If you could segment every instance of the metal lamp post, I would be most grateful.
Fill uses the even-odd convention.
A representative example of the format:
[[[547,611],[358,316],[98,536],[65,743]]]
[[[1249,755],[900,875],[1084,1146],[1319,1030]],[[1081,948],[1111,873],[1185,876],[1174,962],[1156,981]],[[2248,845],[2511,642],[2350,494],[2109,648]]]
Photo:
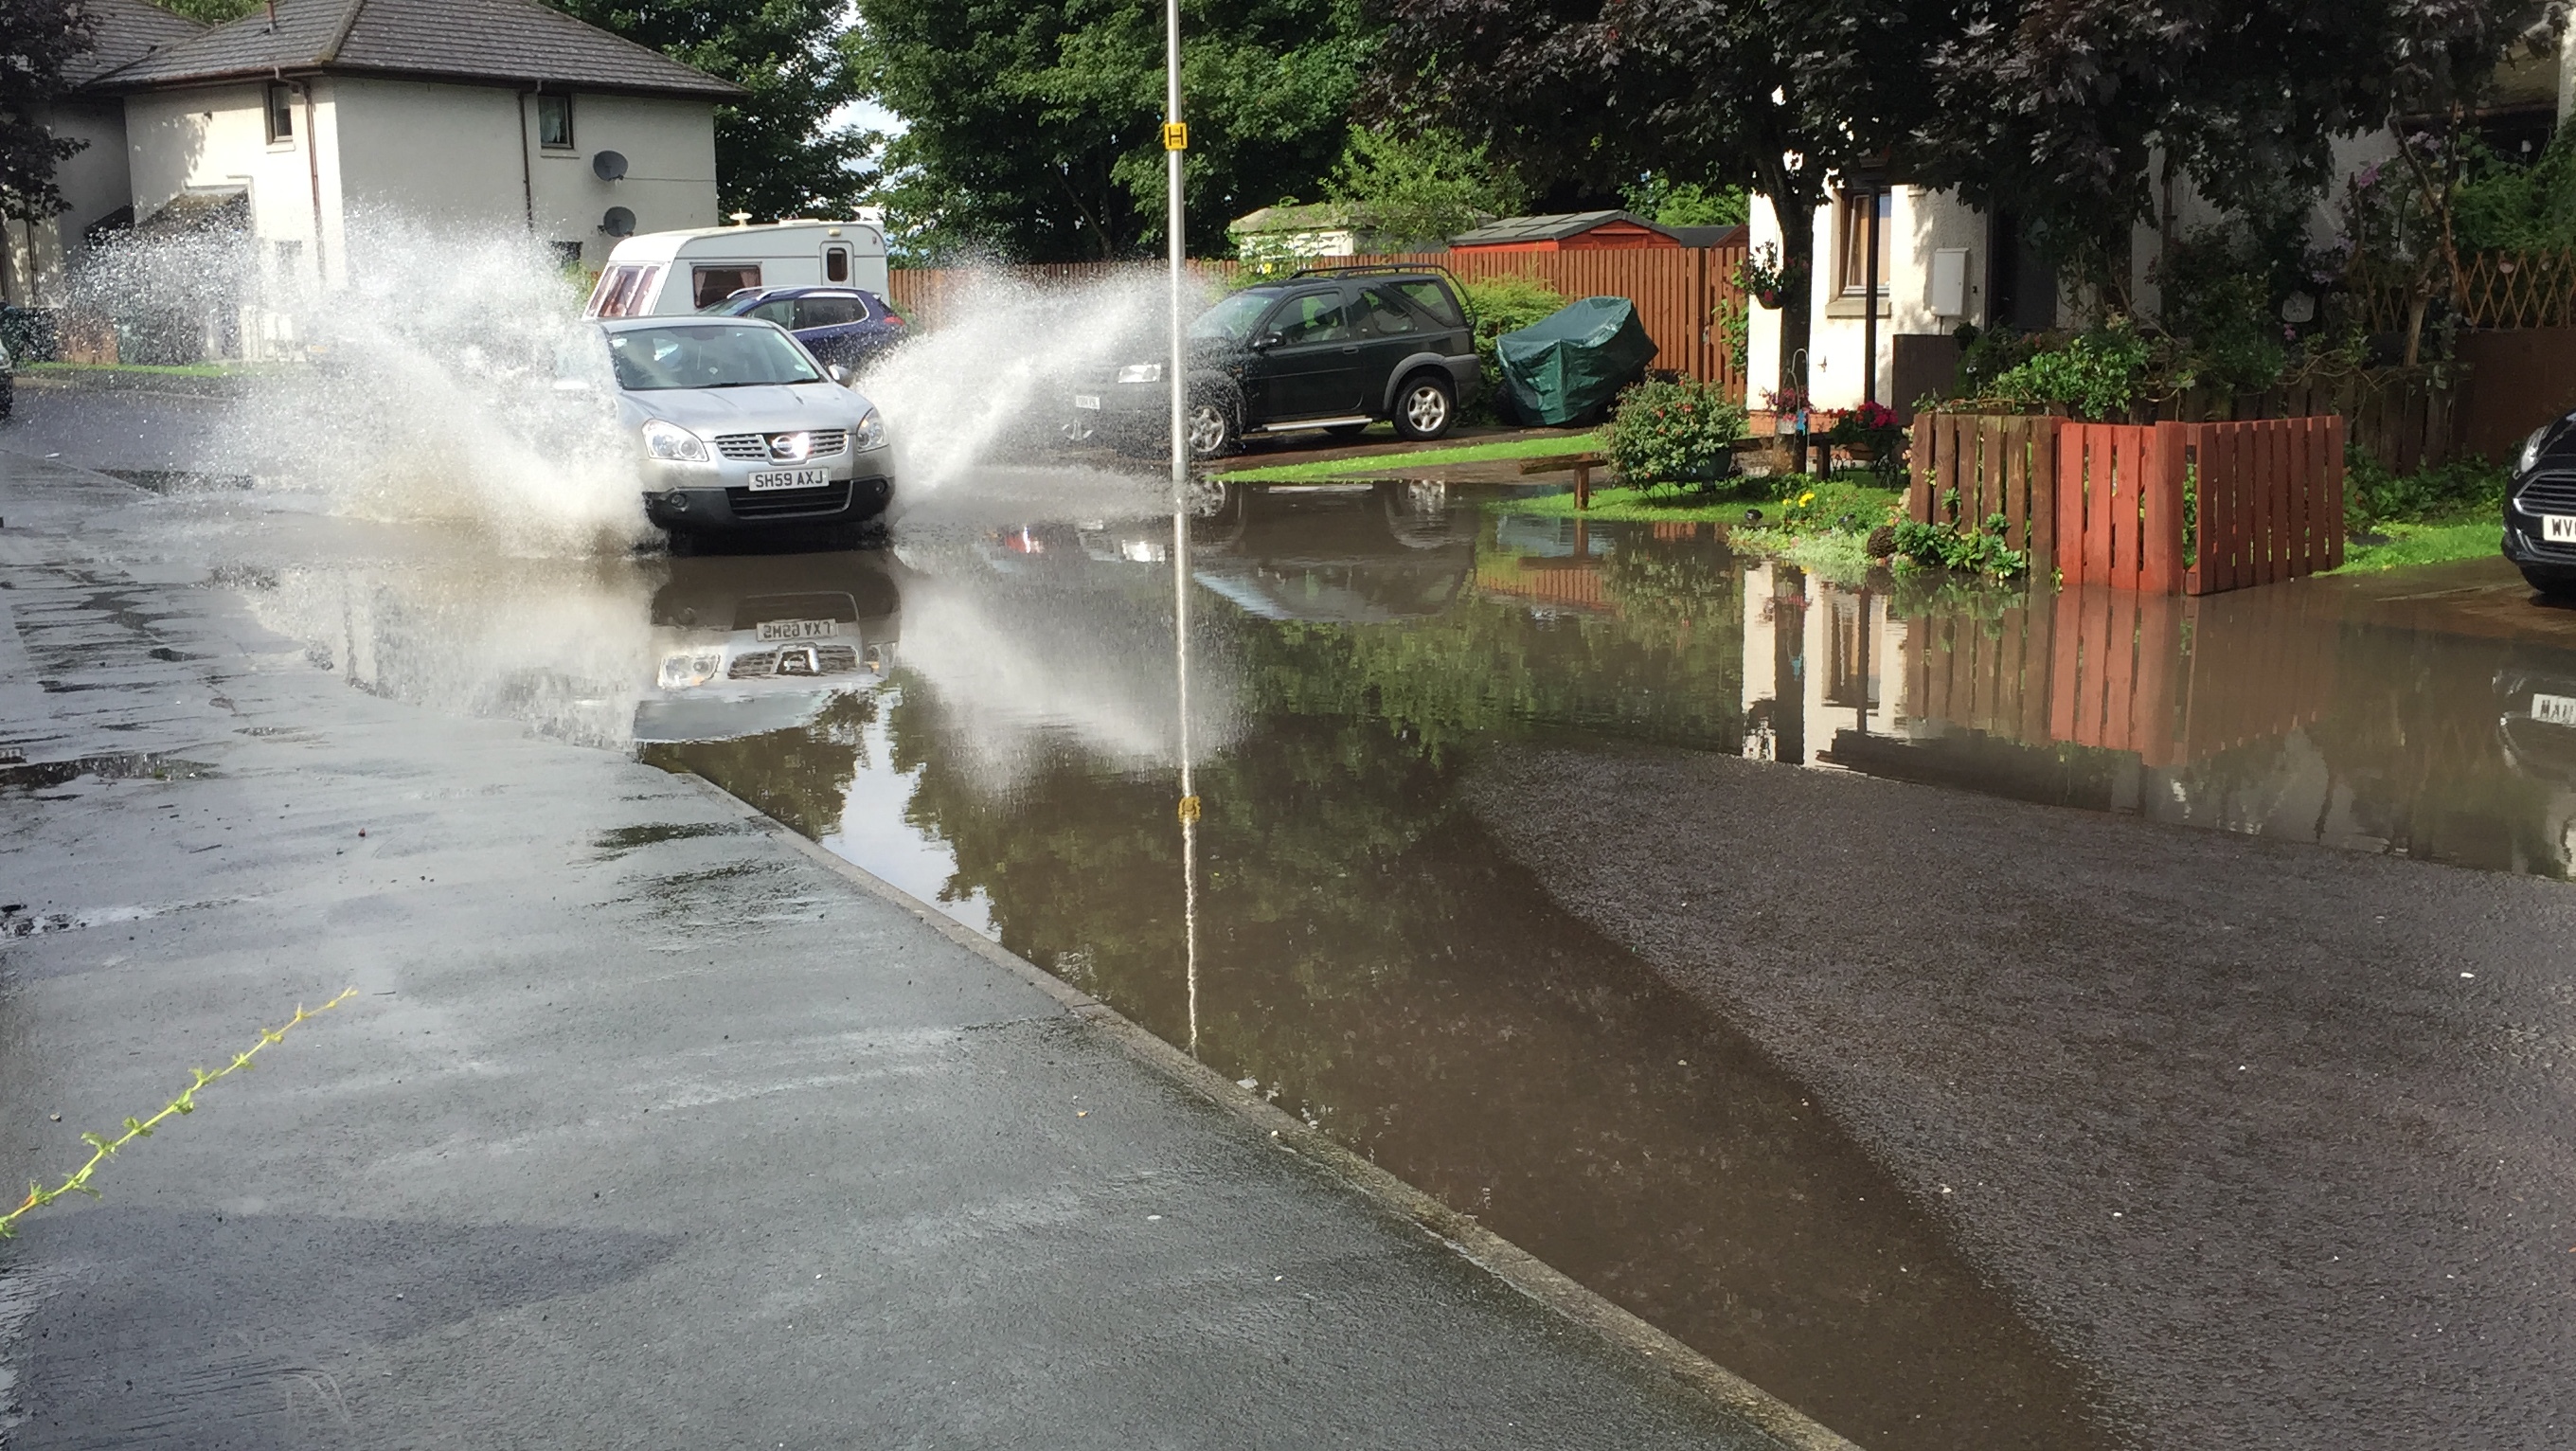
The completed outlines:
[[[1166,0],[1166,121],[1162,131],[1167,163],[1168,334],[1167,342],[1173,500],[1173,562],[1180,797],[1177,813],[1183,836],[1185,911],[1185,962],[1191,1055],[1198,1053],[1198,985],[1196,899],[1196,829],[1201,807],[1194,786],[1190,732],[1189,613],[1189,466],[1187,364],[1185,350],[1186,251],[1182,171],[1188,131],[1182,118],[1180,0]]]

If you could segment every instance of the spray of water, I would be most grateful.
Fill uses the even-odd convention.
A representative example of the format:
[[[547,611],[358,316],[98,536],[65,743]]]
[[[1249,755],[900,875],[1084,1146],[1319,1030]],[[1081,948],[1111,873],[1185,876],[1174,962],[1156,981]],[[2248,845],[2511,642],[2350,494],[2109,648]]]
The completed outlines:
[[[317,284],[305,256],[283,257],[232,231],[130,238],[94,254],[77,281],[79,304],[116,320],[130,350],[147,349],[155,362],[247,354],[275,365],[233,412],[228,454],[325,498],[336,513],[390,521],[435,521],[479,530],[504,554],[554,555],[622,552],[654,536],[640,509],[633,441],[617,429],[604,391],[565,392],[554,385],[569,363],[596,350],[591,325],[581,319],[581,282],[544,245],[517,230],[438,227],[381,215],[351,218],[340,280]],[[1121,364],[1157,359],[1166,280],[1148,268],[1069,286],[1038,287],[1000,272],[975,273],[942,300],[932,324],[872,366],[857,386],[884,412],[896,452],[899,501],[917,502],[1014,463],[1061,468],[1072,393],[1100,389]],[[1095,449],[1091,464],[1116,463]]]
[[[623,550],[651,534],[641,515],[635,470],[605,393],[558,391],[557,374],[582,356],[590,325],[580,320],[581,282],[537,242],[516,231],[440,229],[375,216],[350,223],[345,281],[318,286],[300,258],[282,259],[234,236],[133,238],[95,255],[79,277],[78,300],[172,352],[199,340],[207,352],[246,354],[273,364],[232,410],[230,452],[327,499],[338,513],[391,520],[436,520],[483,530],[504,553],[539,555]]]
[[[1161,272],[1139,268],[1072,285],[1040,286],[997,272],[977,272],[941,301],[933,325],[881,359],[858,380],[858,386],[885,413],[896,452],[900,487],[906,494],[933,496],[992,464],[1045,458],[1060,452],[1076,391],[1098,392],[1122,364],[1162,359],[1161,323],[1168,305],[1167,281]]]

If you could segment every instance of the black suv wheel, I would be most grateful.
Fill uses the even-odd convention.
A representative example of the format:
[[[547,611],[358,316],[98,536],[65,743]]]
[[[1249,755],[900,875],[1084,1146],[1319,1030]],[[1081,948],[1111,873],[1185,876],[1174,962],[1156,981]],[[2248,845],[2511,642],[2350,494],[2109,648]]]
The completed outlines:
[[[1456,413],[1454,386],[1446,376],[1423,370],[1407,378],[1398,391],[1393,421],[1400,436],[1413,440],[1436,439],[1446,434],[1454,424]]]
[[[1224,399],[1193,400],[1186,417],[1186,436],[1192,457],[1215,458],[1231,455],[1240,448],[1240,436],[1236,410]]]

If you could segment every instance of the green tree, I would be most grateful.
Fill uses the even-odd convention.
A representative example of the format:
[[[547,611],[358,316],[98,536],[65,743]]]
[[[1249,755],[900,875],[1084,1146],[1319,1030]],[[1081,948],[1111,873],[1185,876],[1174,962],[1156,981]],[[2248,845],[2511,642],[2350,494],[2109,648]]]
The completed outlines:
[[[62,89],[64,68],[91,44],[88,18],[71,0],[0,0],[0,217],[34,220],[50,219],[64,208],[54,177],[56,165],[79,151],[80,143],[55,137],[38,114]]]
[[[207,25],[218,25],[243,17],[262,7],[263,0],[156,0],[163,8]]]
[[[1740,225],[1749,219],[1749,196],[1741,185],[1710,186],[1691,182],[1679,182],[1662,173],[1650,173],[1621,191],[1628,210],[1666,227]]]
[[[1519,211],[1526,199],[1526,191],[1509,169],[1492,164],[1481,146],[1470,145],[1440,128],[1403,129],[1353,126],[1341,157],[1326,182],[1327,198],[1364,207],[1372,227],[1400,251],[1415,245],[1435,245],[1490,218]]]
[[[979,247],[1028,261],[1116,258],[1150,252],[1162,237],[1164,52],[1161,6],[1136,0],[857,0],[869,88],[908,128],[887,150],[893,220],[926,252]],[[1184,95],[1191,140],[1185,175],[1191,247],[1208,256],[1225,250],[1227,223],[1285,193],[1311,194],[1345,147],[1348,111],[1371,43],[1355,0],[1184,0]]]
[[[844,216],[877,182],[867,160],[882,138],[834,118],[864,94],[864,75],[846,4],[832,0],[547,0],[560,10],[743,87],[748,95],[715,109],[715,139],[720,208],[764,219],[800,215]]]

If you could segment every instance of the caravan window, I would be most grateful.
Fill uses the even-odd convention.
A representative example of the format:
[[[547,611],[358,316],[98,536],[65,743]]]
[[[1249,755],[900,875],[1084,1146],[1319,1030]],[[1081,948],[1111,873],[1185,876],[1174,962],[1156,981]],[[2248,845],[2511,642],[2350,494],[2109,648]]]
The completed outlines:
[[[648,307],[661,271],[658,266],[631,265],[611,266],[604,271],[595,287],[586,315],[597,318],[618,318],[642,314]]]
[[[850,253],[848,248],[839,246],[825,248],[825,282],[846,285],[850,280]]]
[[[761,268],[755,264],[717,264],[695,266],[693,274],[693,306],[704,309],[722,301],[735,292],[748,288],[759,288],[762,284]]]

